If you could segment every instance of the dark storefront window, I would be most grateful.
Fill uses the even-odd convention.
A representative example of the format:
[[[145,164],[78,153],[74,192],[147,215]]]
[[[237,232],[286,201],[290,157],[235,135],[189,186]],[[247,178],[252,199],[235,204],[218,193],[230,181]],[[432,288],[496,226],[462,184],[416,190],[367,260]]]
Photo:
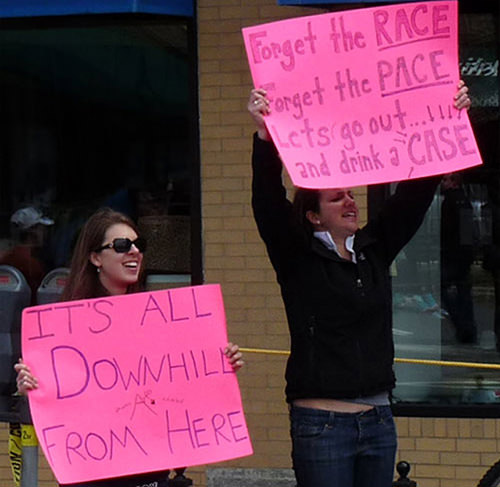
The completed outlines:
[[[490,2],[473,6],[460,2],[460,55],[462,76],[470,88],[473,105],[470,115],[484,162],[483,166],[443,177],[441,186],[419,232],[397,258],[392,269],[393,283],[394,335],[397,357],[440,361],[497,364],[500,357],[500,191],[498,72],[498,4]],[[430,415],[448,414],[479,415],[490,409],[492,415],[497,414],[500,403],[500,380],[496,370],[468,367],[419,365],[398,363],[396,369],[398,384],[394,394],[397,413],[425,415],[425,404]],[[381,191],[380,187],[370,189],[372,197]],[[384,190],[387,196],[394,188],[394,184]]]
[[[149,242],[146,263],[150,287],[163,287],[178,283],[185,285],[198,280],[200,273],[196,230],[199,226],[198,137],[195,126],[197,93],[193,75],[195,58],[191,19],[162,16],[52,18],[3,21],[0,31],[0,252],[3,256],[18,246],[21,240],[36,239],[36,256],[44,272],[68,265],[73,243],[82,223],[98,207],[109,206],[128,214],[136,221]],[[24,221],[16,225],[11,222],[12,215],[21,208],[35,208],[54,223],[37,225],[37,236]]]

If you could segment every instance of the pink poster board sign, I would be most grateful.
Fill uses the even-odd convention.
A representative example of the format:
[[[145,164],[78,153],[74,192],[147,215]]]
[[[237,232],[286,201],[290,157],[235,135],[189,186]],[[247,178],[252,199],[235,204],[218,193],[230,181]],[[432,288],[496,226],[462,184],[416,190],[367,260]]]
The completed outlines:
[[[28,308],[23,312],[22,331],[23,358],[39,381],[40,387],[29,394],[31,411],[39,442],[59,483],[72,483],[221,461],[252,454],[252,450],[236,377],[223,352],[227,342],[224,307],[220,288],[217,284],[53,304]]]
[[[453,108],[453,99],[459,79],[457,28],[457,1],[434,1],[367,8],[298,18],[245,28],[243,33],[247,55],[255,87],[267,89],[271,113],[266,119],[266,124],[295,186],[314,188],[347,187],[401,180],[451,172],[480,164],[481,159],[466,112]]]

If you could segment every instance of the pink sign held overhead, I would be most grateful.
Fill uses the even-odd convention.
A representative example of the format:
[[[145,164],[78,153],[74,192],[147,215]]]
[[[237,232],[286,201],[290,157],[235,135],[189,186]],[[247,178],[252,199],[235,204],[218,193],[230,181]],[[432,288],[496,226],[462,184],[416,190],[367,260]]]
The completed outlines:
[[[480,164],[481,159],[466,111],[454,109],[453,100],[459,80],[459,67],[457,34],[458,14],[456,1],[431,1],[352,10],[298,18],[245,28],[243,34],[250,67],[255,87],[267,90],[271,113],[266,119],[267,127],[295,186],[314,188],[348,187],[408,179],[451,172]]]
[[[22,332],[23,358],[39,381],[40,387],[29,394],[31,411],[39,442],[58,481],[66,484],[222,461],[252,454],[252,449],[246,425],[236,376],[223,352],[227,339],[224,309],[220,287],[216,285],[200,286],[52,304],[28,308],[23,311]]]

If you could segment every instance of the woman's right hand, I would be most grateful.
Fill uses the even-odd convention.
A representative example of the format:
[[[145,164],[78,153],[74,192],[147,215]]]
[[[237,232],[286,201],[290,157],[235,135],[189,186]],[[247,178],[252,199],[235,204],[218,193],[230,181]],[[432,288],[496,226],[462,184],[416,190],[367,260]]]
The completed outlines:
[[[257,127],[257,131],[258,135],[262,140],[271,141],[271,137],[267,129],[264,119],[264,117],[270,113],[270,104],[267,98],[267,92],[262,89],[253,89],[251,92],[247,107],[249,112],[253,119]]]
[[[17,390],[18,394],[22,395],[26,395],[29,391],[38,388],[38,381],[32,374],[29,367],[20,359],[19,359],[18,363],[14,365],[14,368],[17,373],[16,381],[17,385]]]

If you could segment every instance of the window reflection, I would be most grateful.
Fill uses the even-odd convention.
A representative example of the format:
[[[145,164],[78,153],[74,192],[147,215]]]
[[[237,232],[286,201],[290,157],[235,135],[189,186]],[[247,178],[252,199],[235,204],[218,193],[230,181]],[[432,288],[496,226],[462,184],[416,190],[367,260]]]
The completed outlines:
[[[398,256],[393,267],[394,336],[396,345],[396,357],[457,362],[498,363],[496,327],[500,296],[495,290],[495,276],[500,269],[493,261],[496,248],[493,237],[493,210],[486,185],[466,182],[467,173],[445,175],[424,222],[416,236]],[[396,401],[441,403],[448,404],[496,402],[500,384],[497,371],[471,368],[397,364],[398,384],[395,393]]]
[[[31,234],[10,222],[11,216],[21,208],[33,208],[49,216],[54,222],[45,232],[42,240],[26,254],[26,273],[35,272],[35,258],[43,264],[43,272],[68,265],[75,239],[81,225],[97,207],[110,206],[131,216],[150,243],[145,263],[149,273],[189,274],[191,270],[191,249],[190,240],[192,167],[193,135],[190,131],[190,98],[188,34],[185,20],[164,17],[160,20],[131,20],[87,18],[85,22],[74,20],[40,19],[27,23],[5,22],[0,31],[0,104],[2,115],[0,138],[0,256],[12,262],[12,252],[19,254],[20,244],[25,252]]]
[[[497,50],[498,20],[497,5],[476,6],[465,5],[460,16],[460,48],[462,76],[470,89],[473,106],[469,113],[484,162],[482,166],[458,173],[446,174],[418,233],[397,257],[392,269],[393,281],[394,336],[397,357],[443,361],[498,364],[500,356],[500,164],[498,154],[499,134],[498,71],[499,63]],[[500,381],[497,370],[468,367],[435,366],[398,363],[396,369],[398,384],[394,392],[394,400],[399,404],[422,403],[440,405],[500,404]]]

